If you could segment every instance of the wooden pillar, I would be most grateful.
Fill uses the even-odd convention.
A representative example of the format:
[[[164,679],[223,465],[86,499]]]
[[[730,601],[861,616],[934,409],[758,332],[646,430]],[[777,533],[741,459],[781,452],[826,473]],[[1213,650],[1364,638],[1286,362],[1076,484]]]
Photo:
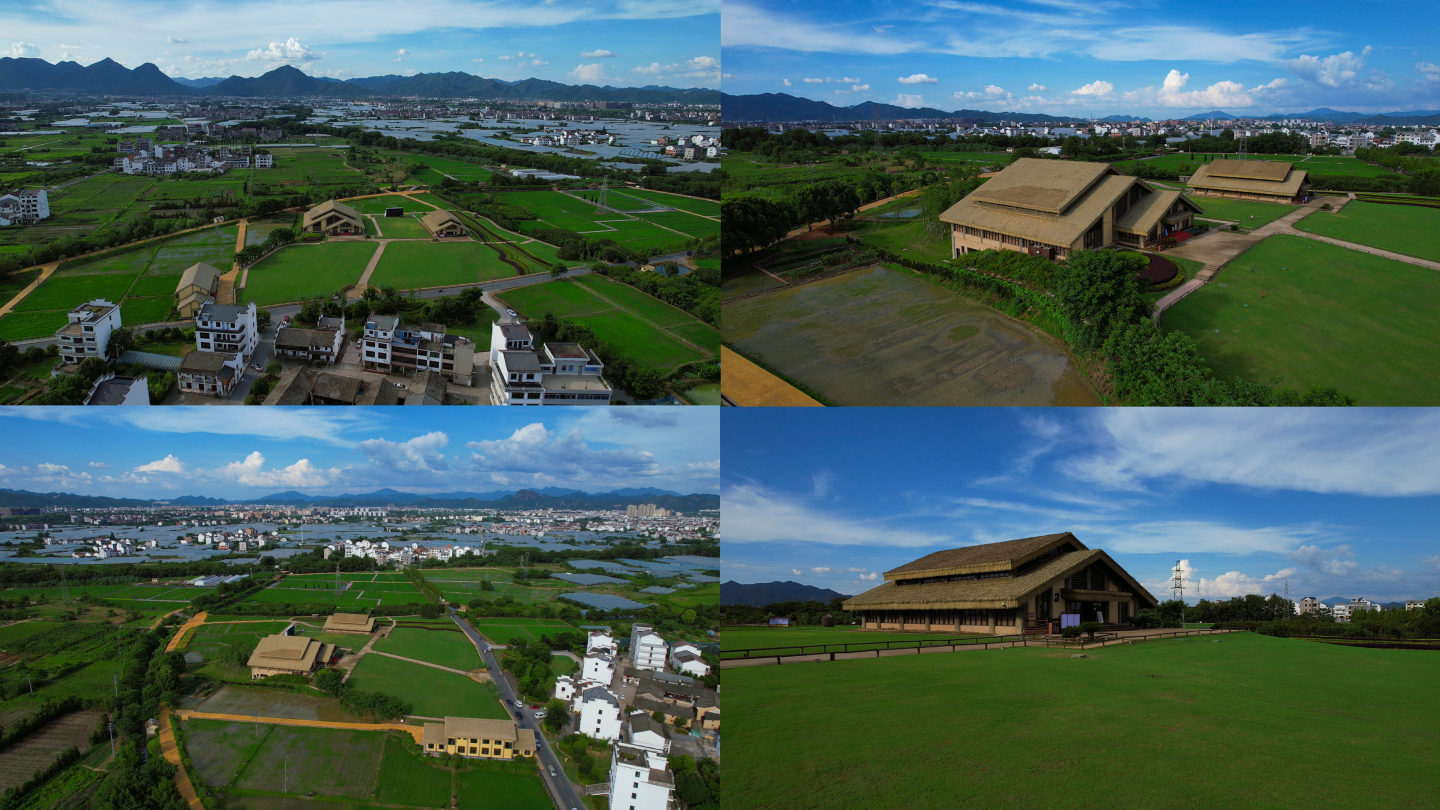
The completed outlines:
[[[995,635],[996,625],[995,609],[987,609],[986,611],[988,619],[989,631],[991,635]]]

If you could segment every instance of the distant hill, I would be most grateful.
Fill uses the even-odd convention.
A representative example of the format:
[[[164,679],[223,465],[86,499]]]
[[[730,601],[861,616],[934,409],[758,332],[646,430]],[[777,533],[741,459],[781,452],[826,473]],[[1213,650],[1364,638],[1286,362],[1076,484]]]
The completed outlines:
[[[216,96],[285,98],[292,97],[354,98],[380,96],[460,97],[538,99],[562,101],[612,101],[651,104],[675,103],[719,104],[721,92],[703,88],[674,88],[651,85],[637,88],[567,84],[533,78],[509,83],[458,72],[406,76],[390,75],[344,80],[312,76],[286,64],[257,77],[232,76],[225,78],[178,79],[167,76],[150,62],[131,70],[108,58],[84,68],[73,60],[52,64],[42,59],[4,57],[0,59],[0,92],[23,91],[64,91],[113,95]]]
[[[828,602],[836,598],[848,598],[847,594],[790,581],[781,581],[752,584],[743,584],[732,581],[721,583],[721,605],[747,605],[759,607],[779,602],[810,601]]]
[[[60,493],[41,494],[20,490],[0,489],[0,506],[55,508],[99,508],[121,506],[143,506],[164,503],[198,506],[222,505],[229,503],[260,505],[345,507],[394,505],[415,508],[536,508],[605,509],[653,503],[662,508],[688,513],[719,508],[719,495],[699,493],[683,495],[653,488],[596,493],[558,488],[547,488],[543,490],[498,491],[483,493],[456,492],[428,494],[405,493],[390,489],[382,489],[369,493],[332,496],[317,496],[291,491],[235,501],[192,495],[156,500],[121,499]]]
[[[1238,117],[1222,111],[1216,110],[1210,112],[1202,113],[1189,116],[1182,120],[1192,121],[1217,120],[1231,120]]]
[[[877,120],[886,121],[914,119],[961,118],[983,121],[1052,122],[1074,122],[1082,119],[1054,115],[1008,112],[992,112],[966,109],[947,111],[931,107],[909,108],[869,101],[847,107],[838,107],[822,101],[815,101],[782,93],[768,93],[751,95],[735,95],[721,94],[722,116],[726,122],[755,122],[798,121],[837,122]]]

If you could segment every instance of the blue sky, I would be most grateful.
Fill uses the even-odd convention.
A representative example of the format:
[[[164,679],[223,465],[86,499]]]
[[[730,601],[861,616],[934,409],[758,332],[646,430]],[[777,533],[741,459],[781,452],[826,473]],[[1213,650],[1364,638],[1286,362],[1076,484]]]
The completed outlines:
[[[1304,111],[1320,107],[1367,112],[1440,108],[1440,52],[1434,33],[1440,25],[1440,11],[1431,0],[1390,0],[1376,3],[1244,2],[1217,0],[1199,5],[1145,0],[921,0],[917,2],[830,2],[822,7],[784,0],[724,0],[721,38],[725,92],[735,94],[782,92],[847,106],[871,99],[905,106],[1051,113],[1080,117],[1133,114],[1157,118],[1181,117],[1218,108],[1238,115]]]
[[[344,79],[377,75],[459,71],[506,80],[540,78],[563,82],[623,86],[719,87],[719,1],[545,0],[538,2],[487,2],[483,0],[427,0],[423,3],[388,0],[315,0],[299,4],[270,0],[7,0],[0,4],[0,56],[26,56],[88,64],[110,57],[130,68],[151,61],[172,77],[256,76],[287,63],[314,75]]]
[[[558,486],[596,492],[629,487],[654,487],[684,493],[718,491],[719,421],[717,408],[559,408],[537,409],[481,408],[0,408],[0,488],[157,499],[190,494],[217,497],[250,497],[292,489],[314,494],[334,494],[388,487],[408,492],[481,491]]]
[[[1188,597],[1227,598],[1239,594],[1282,592],[1287,578],[1291,597],[1398,599],[1440,596],[1440,422],[1436,409],[872,409],[726,409],[723,421],[722,483],[723,577],[745,583],[791,580],[851,594],[883,582],[883,572],[936,550],[1069,531],[1090,547],[1104,548],[1157,597],[1169,598],[1168,580],[1177,560],[1184,560]]]

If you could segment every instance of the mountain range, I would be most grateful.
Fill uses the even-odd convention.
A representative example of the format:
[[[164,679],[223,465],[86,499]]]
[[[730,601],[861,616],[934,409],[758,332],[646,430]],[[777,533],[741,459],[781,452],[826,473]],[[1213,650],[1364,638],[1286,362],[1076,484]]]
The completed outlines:
[[[746,605],[758,607],[781,602],[814,601],[826,603],[836,598],[848,598],[848,595],[828,589],[824,589],[791,581],[780,581],[765,583],[743,584],[732,581],[727,581],[721,584],[721,605]]]
[[[58,91],[114,95],[269,97],[274,98],[319,97],[348,99],[381,96],[415,96],[428,98],[469,97],[492,99],[712,104],[720,103],[720,91],[701,88],[674,88],[653,85],[627,88],[574,85],[532,78],[510,83],[459,72],[420,74],[413,76],[390,75],[342,80],[311,76],[292,66],[280,66],[258,77],[231,76],[227,78],[174,79],[147,62],[131,70],[108,58],[84,67],[70,60],[52,64],[42,59],[4,57],[0,59],[0,92],[28,91]]]
[[[847,122],[872,120],[943,119],[962,118],[979,121],[1054,122],[1064,123],[1096,120],[1109,122],[1150,121],[1147,117],[1118,114],[1096,119],[1084,119],[1046,114],[1009,112],[994,112],[964,109],[949,112],[932,107],[908,108],[870,102],[843,107],[781,93],[767,93],[751,95],[721,95],[722,115],[727,122],[767,122],[790,121]],[[1281,120],[1297,118],[1338,123],[1355,123],[1381,125],[1440,125],[1440,110],[1399,111],[1377,114],[1338,111],[1328,108],[1318,108],[1307,112],[1239,116],[1218,110],[1195,114],[1182,119],[1187,121],[1232,120],[1240,118]]]
[[[419,494],[382,489],[369,493],[319,496],[290,491],[236,501],[200,496],[187,496],[154,500],[124,499],[63,493],[36,493],[22,490],[0,489],[0,507],[55,508],[97,508],[174,504],[188,506],[218,506],[226,504],[345,507],[393,505],[412,508],[606,508],[653,503],[662,508],[691,513],[704,509],[719,509],[719,495],[697,493],[685,495],[655,488],[627,488],[601,493],[589,493],[578,490],[551,487],[537,490],[495,491],[482,493],[462,492]]]

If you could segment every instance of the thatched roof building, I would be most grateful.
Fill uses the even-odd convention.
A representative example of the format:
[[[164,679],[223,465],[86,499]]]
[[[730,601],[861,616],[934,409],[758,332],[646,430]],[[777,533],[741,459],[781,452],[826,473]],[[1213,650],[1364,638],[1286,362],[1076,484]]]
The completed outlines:
[[[1306,171],[1294,169],[1288,161],[1218,159],[1201,166],[1187,182],[1192,192],[1205,195],[1283,203],[1294,202],[1308,186],[1308,175]]]

